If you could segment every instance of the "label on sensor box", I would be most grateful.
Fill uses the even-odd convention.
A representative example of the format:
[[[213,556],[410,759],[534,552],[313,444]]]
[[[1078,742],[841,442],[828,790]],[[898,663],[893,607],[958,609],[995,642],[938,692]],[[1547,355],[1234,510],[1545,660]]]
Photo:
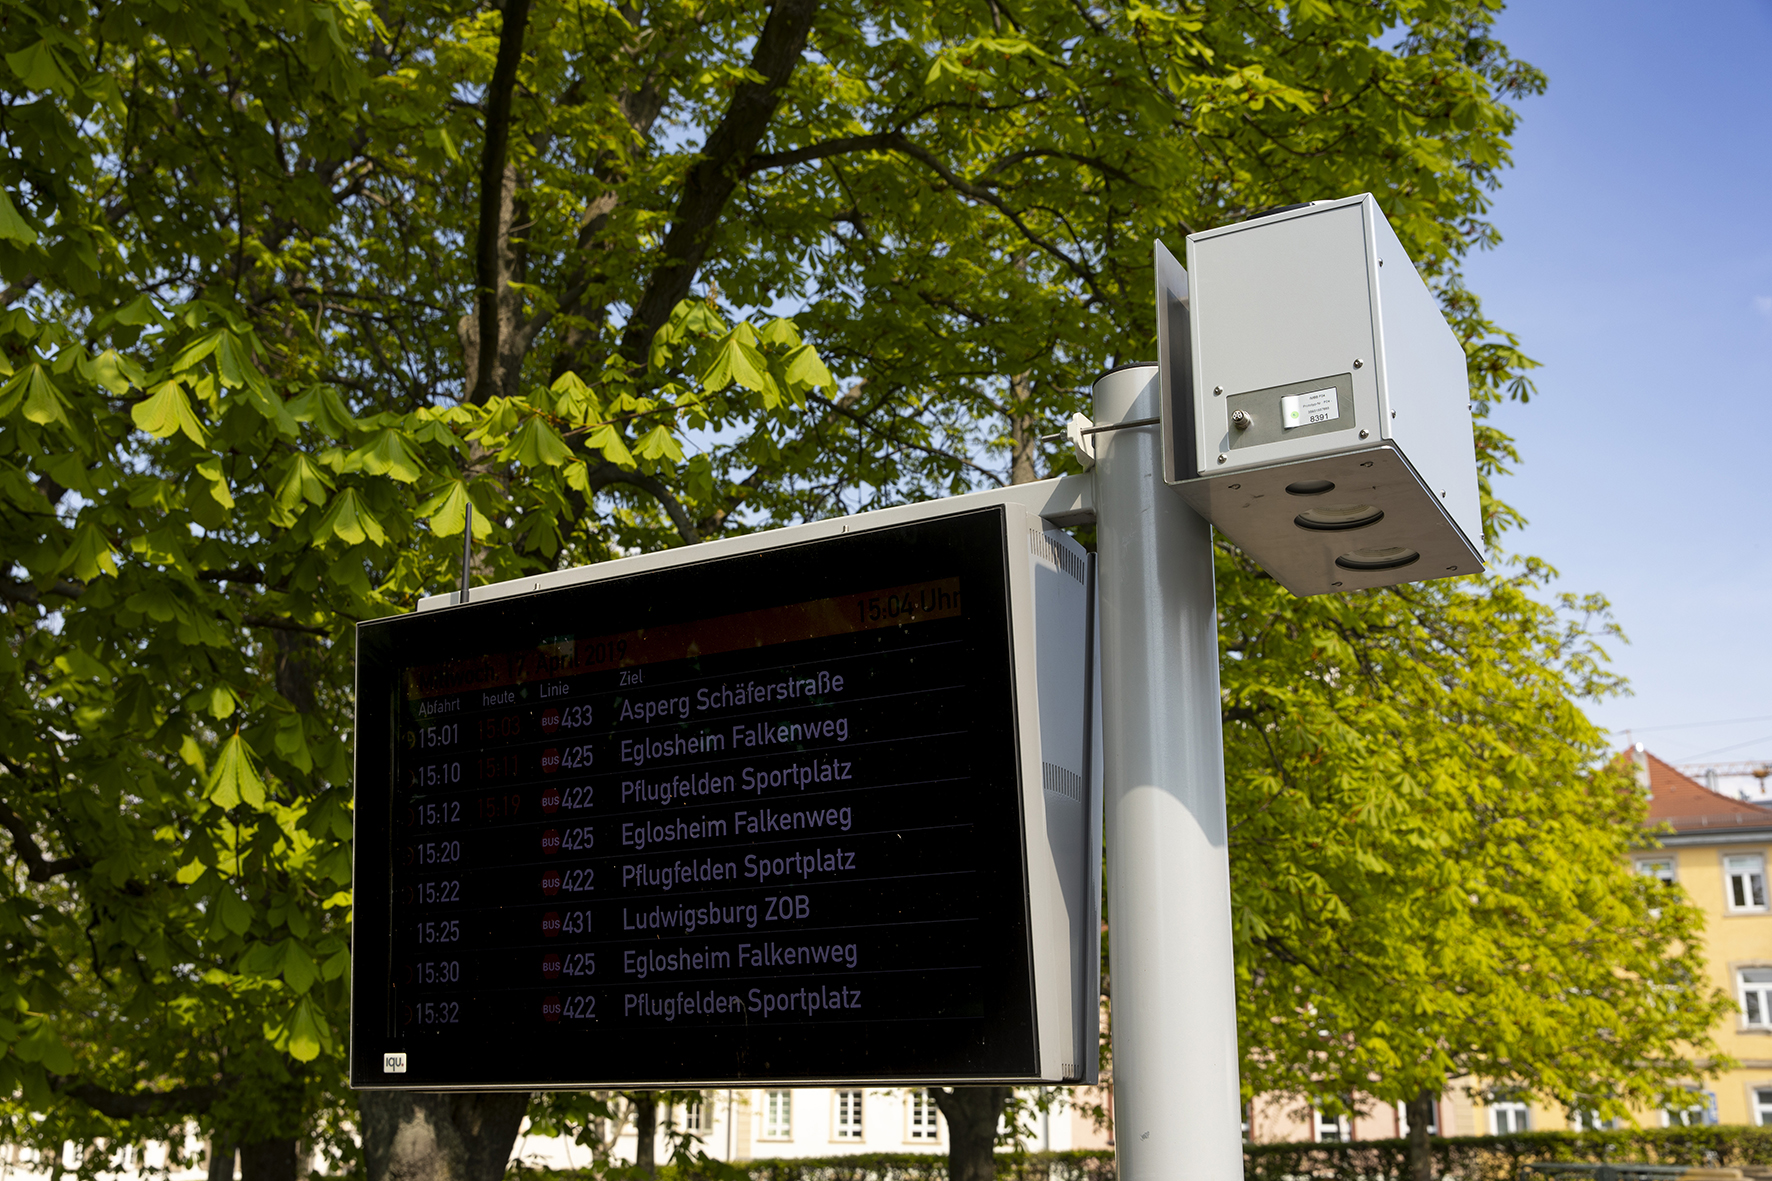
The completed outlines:
[[[1337,392],[1334,387],[1281,397],[1282,427],[1287,430],[1337,419],[1339,415]]]

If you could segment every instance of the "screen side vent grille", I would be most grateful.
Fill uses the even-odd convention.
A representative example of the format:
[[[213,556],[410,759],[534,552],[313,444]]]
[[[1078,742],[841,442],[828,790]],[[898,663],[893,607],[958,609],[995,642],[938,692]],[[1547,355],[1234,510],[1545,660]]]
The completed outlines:
[[[1044,790],[1079,802],[1083,802],[1083,782],[1081,776],[1065,768],[1049,762],[1042,762]]]
[[[1083,558],[1064,547],[1056,544],[1041,530],[1029,530],[1029,551],[1035,558],[1042,560],[1073,577],[1079,584],[1083,584],[1085,579]]]

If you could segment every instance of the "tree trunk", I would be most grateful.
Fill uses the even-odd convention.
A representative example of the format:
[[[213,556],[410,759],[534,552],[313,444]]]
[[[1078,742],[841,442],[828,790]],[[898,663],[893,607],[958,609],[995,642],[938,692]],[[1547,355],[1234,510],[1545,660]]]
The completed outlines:
[[[240,1146],[240,1181],[297,1181],[298,1171],[297,1140],[292,1137],[244,1143]]]
[[[273,633],[277,656],[275,682],[279,693],[286,698],[298,713],[308,715],[316,711],[316,701],[313,687],[312,662],[318,645],[312,637],[278,628]]]
[[[1429,1129],[1434,1117],[1434,1105],[1437,1097],[1434,1092],[1423,1090],[1414,1098],[1406,1102],[1405,1109],[1408,1125],[1407,1174],[1410,1181],[1434,1181],[1434,1160],[1429,1138]]]
[[[1038,479],[1034,461],[1038,448],[1038,434],[1039,420],[1027,409],[1033,396],[1028,374],[1024,372],[1011,378],[1009,403],[1010,409],[1010,432],[1012,445],[1011,484],[1017,485],[1034,482]]]
[[[949,1181],[995,1181],[995,1142],[998,1123],[1011,1092],[1008,1087],[956,1087],[952,1088],[932,1088],[932,1093],[947,1123],[950,1138]]]
[[[636,1133],[636,1167],[651,1176],[656,1176],[655,1146],[657,1119],[657,1092],[635,1092],[633,1099],[634,1111],[633,1119]]]
[[[478,222],[475,241],[477,318],[476,365],[467,387],[472,401],[482,405],[494,394],[509,392],[500,388],[501,344],[509,346],[502,322],[510,311],[510,300],[518,294],[508,289],[509,265],[508,249],[516,171],[507,163],[513,98],[520,66],[530,0],[509,0],[503,5],[500,38],[493,73],[485,94]]]
[[[235,1181],[236,1145],[231,1139],[217,1134],[211,1141],[207,1175],[208,1181]]]
[[[429,1093],[406,1091],[364,1091],[359,1094],[362,1139],[369,1181],[501,1181],[530,1100],[528,1093]]]

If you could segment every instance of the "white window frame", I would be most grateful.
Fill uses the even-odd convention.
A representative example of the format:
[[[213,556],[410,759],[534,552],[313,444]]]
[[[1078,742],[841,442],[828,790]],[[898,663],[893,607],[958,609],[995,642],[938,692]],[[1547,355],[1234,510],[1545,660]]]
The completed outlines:
[[[1736,968],[1737,998],[1741,1013],[1741,1028],[1746,1029],[1772,1029],[1772,967],[1761,965],[1748,965]],[[1747,978],[1751,972],[1764,978],[1752,981]]]
[[[832,1090],[832,1141],[859,1142],[865,1139],[865,1091],[850,1089]]]
[[[1764,854],[1730,854],[1723,857],[1726,912],[1732,914],[1768,913]],[[1739,897],[1743,900],[1743,904],[1736,904]]]
[[[1756,1126],[1772,1126],[1772,1085],[1750,1088],[1750,1097]]]
[[[1614,1122],[1611,1118],[1601,1119],[1597,1109],[1577,1109],[1571,1109],[1569,1119],[1571,1130],[1578,1132],[1586,1130],[1601,1131],[1610,1130]]]
[[[1635,869],[1638,874],[1656,879],[1665,885],[1673,885],[1678,879],[1676,858],[1671,856],[1644,857],[1636,860]]]
[[[1331,1117],[1318,1110],[1313,1109],[1313,1133],[1314,1141],[1320,1143],[1348,1142],[1352,1140],[1350,1120],[1344,1115]]]
[[[793,1091],[789,1089],[773,1089],[764,1091],[763,1120],[761,1140],[791,1140],[793,1132]]]
[[[940,1142],[941,1116],[932,1090],[928,1088],[917,1088],[907,1091],[905,1101],[905,1139],[907,1143],[931,1144]]]
[[[1713,1093],[1692,1087],[1688,1093],[1695,1102],[1681,1108],[1663,1108],[1662,1113],[1663,1127],[1681,1126],[1686,1127],[1715,1126],[1718,1122],[1716,1098]],[[1696,1121],[1692,1118],[1696,1112]]]
[[[1490,1104],[1490,1127],[1492,1135],[1509,1135],[1529,1131],[1531,1122],[1529,1105],[1518,1100],[1498,1100]],[[1504,1115],[1511,1126],[1504,1130],[1501,1125],[1504,1121]]]
[[[683,1119],[682,1126],[685,1131],[698,1132],[708,1130],[704,1125],[707,1113],[707,1108],[702,1098],[696,1098],[683,1103]]]

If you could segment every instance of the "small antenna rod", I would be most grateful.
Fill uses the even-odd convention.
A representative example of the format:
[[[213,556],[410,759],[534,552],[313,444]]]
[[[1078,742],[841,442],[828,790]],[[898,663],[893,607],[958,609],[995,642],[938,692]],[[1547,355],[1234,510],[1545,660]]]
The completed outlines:
[[[460,581],[459,604],[469,603],[473,512],[471,499],[465,508],[464,525],[464,539],[462,553]]]

